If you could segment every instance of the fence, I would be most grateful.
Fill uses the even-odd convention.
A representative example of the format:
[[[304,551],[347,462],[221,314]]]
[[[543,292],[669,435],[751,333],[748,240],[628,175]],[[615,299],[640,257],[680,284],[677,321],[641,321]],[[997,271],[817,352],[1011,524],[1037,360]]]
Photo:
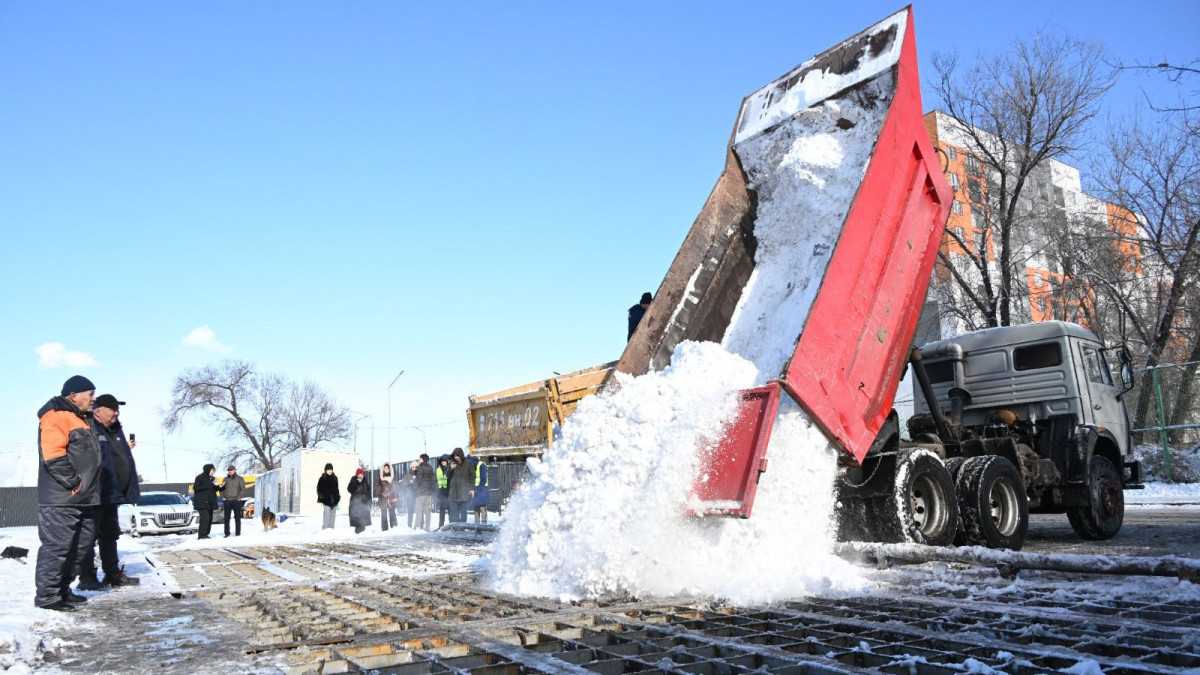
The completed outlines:
[[[0,527],[12,527],[35,526],[37,522],[38,503],[36,487],[8,487],[0,489]],[[159,491],[169,491],[187,495],[189,483],[143,483],[139,486],[142,492]]]
[[[1132,430],[1140,443],[1158,443],[1162,449],[1163,474],[1169,480],[1173,480],[1172,455],[1180,448],[1194,449],[1200,442],[1200,402],[1196,398],[1197,377],[1200,361],[1186,363],[1162,364],[1144,369],[1150,380],[1143,378],[1139,385],[1149,388],[1150,406],[1141,417],[1141,426]],[[1133,397],[1131,392],[1127,401],[1134,408],[1138,399]],[[1136,415],[1136,410],[1130,409],[1131,414]]]

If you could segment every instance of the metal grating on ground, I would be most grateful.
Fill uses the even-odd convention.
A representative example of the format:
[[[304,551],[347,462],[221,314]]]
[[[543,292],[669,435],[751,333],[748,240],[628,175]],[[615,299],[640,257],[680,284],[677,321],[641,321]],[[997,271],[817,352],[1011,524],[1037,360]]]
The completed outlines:
[[[839,599],[817,598],[761,607],[734,607],[689,601],[641,603],[629,598],[573,603],[505,596],[486,590],[472,573],[464,571],[453,539],[432,550],[416,542],[362,542],[177,552],[158,556],[182,587],[203,589],[196,595],[246,627],[247,653],[294,674],[311,673],[690,673],[694,674],[875,672],[933,674],[994,670],[1010,673],[1038,673],[1095,665],[1107,673],[1163,673],[1200,668],[1200,602],[1155,602],[1148,592],[1137,600],[1117,599],[1100,584],[1075,589],[1057,580],[1022,579],[1019,583],[988,574],[957,585],[928,577],[890,585],[898,594]]]

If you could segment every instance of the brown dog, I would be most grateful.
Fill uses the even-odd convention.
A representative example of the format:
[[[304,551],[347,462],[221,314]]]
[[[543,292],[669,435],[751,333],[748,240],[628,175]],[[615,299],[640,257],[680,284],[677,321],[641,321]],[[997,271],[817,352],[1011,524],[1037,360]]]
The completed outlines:
[[[264,527],[264,531],[268,531],[277,527],[277,517],[269,508],[264,505],[262,508],[261,519]]]

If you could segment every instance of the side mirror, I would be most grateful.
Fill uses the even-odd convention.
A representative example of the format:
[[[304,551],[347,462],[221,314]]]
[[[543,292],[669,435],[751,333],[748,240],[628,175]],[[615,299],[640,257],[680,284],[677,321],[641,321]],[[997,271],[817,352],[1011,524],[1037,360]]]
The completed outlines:
[[[1119,372],[1123,388],[1123,393],[1131,390],[1134,386],[1134,377],[1131,357],[1127,348],[1123,346],[1117,350],[1117,356],[1119,367]]]

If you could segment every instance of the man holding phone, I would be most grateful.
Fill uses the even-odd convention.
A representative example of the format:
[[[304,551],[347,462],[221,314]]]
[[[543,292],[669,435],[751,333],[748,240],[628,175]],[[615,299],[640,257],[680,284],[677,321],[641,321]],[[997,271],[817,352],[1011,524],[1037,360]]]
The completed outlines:
[[[135,462],[131,450],[134,443],[132,433],[128,443],[119,420],[120,407],[126,403],[109,394],[103,394],[95,398],[92,408],[92,427],[101,449],[100,504],[96,510],[95,542],[85,542],[86,548],[81,558],[79,590],[99,590],[106,586],[130,585],[140,583],[137,578],[126,575],[119,563],[117,544],[120,533],[118,510],[122,503],[137,504],[140,499],[140,489]],[[104,577],[103,582],[98,579],[93,543],[98,544]]]

